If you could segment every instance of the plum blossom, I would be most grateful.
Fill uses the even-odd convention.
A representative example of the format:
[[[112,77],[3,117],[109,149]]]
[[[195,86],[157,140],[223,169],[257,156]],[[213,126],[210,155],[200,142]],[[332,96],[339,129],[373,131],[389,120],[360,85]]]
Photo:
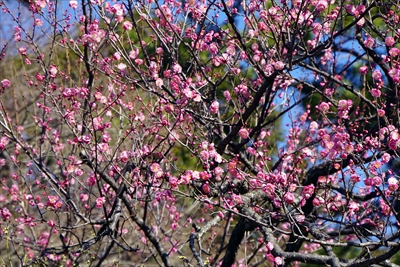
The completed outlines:
[[[120,158],[121,162],[124,162],[125,163],[129,160],[130,156],[130,152],[125,150],[124,152],[123,150],[120,154]]]
[[[400,83],[400,69],[398,68],[392,68],[391,70],[390,68],[389,75],[393,80],[394,82],[399,83]]]
[[[240,195],[234,194],[232,196],[232,201],[234,205],[239,205],[243,203],[242,197]]]
[[[273,64],[273,65],[276,71],[277,70],[283,70],[285,68],[285,64],[283,62],[279,61],[278,61]]]
[[[131,22],[129,21],[124,21],[123,25],[123,29],[127,31],[128,31],[132,30],[133,26]]]
[[[284,195],[284,199],[286,203],[291,204],[294,202],[294,197],[293,193],[289,192],[288,192]]]
[[[136,59],[139,53],[139,49],[137,48],[129,52],[129,57],[132,59]]]
[[[208,195],[210,192],[211,191],[209,185],[206,183],[202,185],[202,190],[204,194]]]
[[[56,66],[52,65],[51,65],[49,69],[49,73],[51,78],[55,78],[57,73],[58,73],[58,70]]]
[[[14,41],[18,42],[21,41],[21,32],[22,32],[21,28],[20,28],[16,26],[14,28]]]
[[[374,88],[370,90],[371,95],[376,98],[379,98],[381,95],[381,91],[378,89]]]
[[[318,12],[323,12],[328,6],[328,5],[327,1],[323,0],[321,0],[317,2],[316,8]]]
[[[11,213],[7,207],[2,208],[4,209],[0,209],[0,214],[3,219],[3,220],[7,221],[11,218],[12,214]]]
[[[388,189],[393,192],[397,191],[399,187],[399,182],[396,178],[392,177],[388,179]]]
[[[318,105],[318,109],[324,113],[328,112],[330,107],[329,108],[329,104],[325,102],[322,102]]]
[[[105,197],[100,197],[96,199],[96,208],[101,208],[105,202]]]
[[[302,193],[303,197],[307,199],[311,197],[314,192],[315,187],[314,186],[312,183],[311,185],[305,186],[304,185],[303,191]]]
[[[177,188],[179,184],[179,181],[177,177],[173,176],[169,178],[169,184],[170,184],[172,188]]]
[[[203,161],[207,161],[209,159],[209,155],[210,156],[208,151],[204,151],[204,150],[200,152],[200,157]]]
[[[7,79],[3,79],[1,82],[1,87],[3,88],[7,88],[11,86],[11,82]]]
[[[372,77],[376,80],[380,80],[382,78],[382,74],[379,70],[375,70],[374,72],[373,70]]]
[[[173,65],[173,71],[176,73],[181,73],[182,71],[182,67],[178,64],[177,63]]]
[[[386,153],[384,153],[381,158],[382,159],[382,163],[384,164],[389,162],[391,157],[390,154]]]
[[[338,105],[338,116],[343,119],[348,119],[348,112],[349,110],[352,106],[353,102],[350,100],[345,100],[341,99],[343,100],[339,100]]]
[[[37,18],[36,17],[34,24],[34,26],[39,26],[40,28],[43,24],[43,21],[41,19]]]
[[[69,5],[72,9],[74,9],[78,8],[78,4],[77,0],[70,0]]]
[[[164,173],[161,167],[158,163],[152,163],[150,167],[150,171],[154,173],[155,177],[160,178],[164,175]]]
[[[219,103],[217,100],[213,102],[210,107],[210,112],[211,114],[215,114],[218,113],[219,107]]]
[[[395,43],[395,39],[392,37],[387,37],[385,40],[385,44],[389,47],[393,46]]]
[[[4,150],[7,145],[8,145],[10,141],[8,137],[1,137],[0,140],[0,150]]]
[[[156,86],[161,88],[163,85],[164,84],[162,79],[161,78],[157,78],[155,84],[156,82]]]
[[[249,136],[249,131],[248,133],[247,129],[242,129],[244,128],[240,129],[238,135],[239,133],[239,136],[243,139],[247,139]]]
[[[80,199],[82,202],[86,202],[89,198],[89,195],[87,194],[80,194]]]
[[[156,48],[156,52],[158,55],[162,55],[164,52],[163,48],[162,47],[158,47]]]
[[[364,42],[364,44],[367,48],[372,49],[374,48],[375,40],[370,37],[368,37]]]
[[[396,57],[400,55],[400,49],[399,49],[395,47],[391,48],[389,51],[389,55],[392,57]]]
[[[224,171],[221,167],[216,167],[214,170],[214,175],[216,176],[217,180],[220,179],[220,178]]]
[[[228,102],[232,100],[230,93],[227,89],[226,92],[225,90],[223,94],[226,100],[227,102],[228,100]]]
[[[359,68],[359,72],[364,75],[367,74],[368,70],[368,66],[363,66]]]

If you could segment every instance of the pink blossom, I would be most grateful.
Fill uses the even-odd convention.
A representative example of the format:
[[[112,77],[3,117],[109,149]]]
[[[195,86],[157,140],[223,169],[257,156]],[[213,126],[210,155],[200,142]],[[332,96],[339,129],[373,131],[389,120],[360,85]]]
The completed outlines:
[[[136,59],[139,53],[139,52],[138,48],[135,49],[129,52],[129,57],[132,59]]]
[[[3,219],[3,220],[8,221],[11,217],[12,215],[8,208],[4,207],[3,209],[0,209],[0,214]]]
[[[158,55],[162,55],[164,52],[163,48],[162,47],[158,47],[156,48],[156,52]]]
[[[90,186],[91,186],[95,185],[97,180],[94,174],[95,173],[90,173],[92,174],[88,177],[90,178],[87,178],[86,183]]]
[[[78,7],[78,3],[77,0],[70,0],[69,5],[72,9],[76,9]]]
[[[286,203],[291,204],[294,202],[294,197],[293,193],[289,192],[288,192],[284,195],[284,199]]]
[[[302,194],[305,199],[307,199],[311,197],[314,192],[315,187],[314,186],[312,183],[311,185],[305,186],[304,186]]]
[[[182,67],[178,64],[177,63],[173,65],[173,71],[176,73],[181,73],[182,71]]]
[[[224,170],[220,167],[216,167],[214,170],[214,175],[218,177],[219,177],[223,174]]]
[[[113,60],[120,60],[121,58],[121,53],[119,52],[115,52],[112,57]]]
[[[47,226],[53,227],[57,224],[52,220],[49,220],[47,224],[49,225]]]
[[[359,68],[360,73],[364,75],[367,74],[368,70],[368,66],[363,66]]]
[[[267,242],[266,247],[268,251],[272,251],[274,247],[273,243],[271,242]]]
[[[378,186],[382,185],[382,178],[378,176],[374,176],[372,179],[372,185],[374,186]]]
[[[265,256],[268,262],[274,263],[275,261],[275,257],[270,253],[266,254]]]
[[[393,192],[397,191],[399,187],[399,182],[396,178],[392,177],[388,179],[388,189]]]
[[[213,102],[210,107],[210,112],[211,114],[215,114],[218,113],[219,107],[219,103],[217,100]]]
[[[129,21],[124,21],[123,25],[123,29],[129,31],[133,28],[132,23]]]
[[[153,172],[156,172],[160,170],[161,170],[161,168],[159,164],[158,163],[154,163],[150,166],[150,170]]]
[[[58,70],[56,66],[52,65],[51,65],[49,69],[50,76],[51,78],[55,78],[57,73],[58,73]]]
[[[48,199],[47,203],[45,204],[49,207],[56,209],[60,208],[63,205],[61,201],[59,201],[59,197],[57,196],[53,196],[51,195],[47,197]]]
[[[371,95],[376,98],[379,98],[381,95],[381,91],[378,89],[374,88],[370,90]]]
[[[170,184],[172,188],[177,188],[179,184],[179,181],[177,177],[173,176],[172,175],[169,179],[169,184]]]
[[[11,86],[11,82],[7,79],[3,79],[1,82],[1,87],[3,88],[7,88]]]
[[[279,61],[278,61],[273,64],[273,65],[276,71],[277,70],[283,70],[285,68],[285,64],[283,62]]]
[[[322,102],[318,105],[318,109],[324,113],[325,113],[330,110],[328,109],[330,108],[328,103],[324,102]]]
[[[233,194],[232,197],[232,201],[234,205],[239,205],[243,203],[242,197],[239,195]]]
[[[391,70],[390,68],[389,75],[393,80],[396,83],[400,83],[400,69],[398,68],[392,68]]]
[[[80,194],[80,199],[82,202],[86,202],[89,198],[89,195],[87,194]]]
[[[214,55],[216,55],[218,52],[218,45],[215,43],[211,43],[209,47],[209,51]]]
[[[392,57],[396,57],[400,55],[400,49],[399,49],[395,47],[391,48],[389,51],[389,55]]]
[[[249,136],[249,131],[248,133],[247,129],[241,128],[243,129],[240,129],[238,133],[241,138],[243,139],[247,139]]]
[[[37,18],[36,17],[34,24],[34,26],[39,26],[40,28],[43,24],[43,21],[41,19]]]
[[[383,117],[385,114],[385,110],[381,109],[378,109],[377,113],[379,117]]]
[[[367,48],[372,49],[373,49],[375,43],[374,39],[373,39],[370,37],[368,37],[364,42],[364,44]]]
[[[121,71],[125,71],[125,70],[127,67],[127,65],[123,63],[119,63],[117,66],[117,68]]]
[[[385,44],[389,47],[393,46],[395,43],[395,39],[392,37],[387,37],[385,40]]]
[[[318,1],[318,2],[316,6],[317,11],[320,12],[324,11],[328,6],[328,5],[327,1],[323,0],[322,0]]]
[[[129,160],[130,156],[130,152],[125,150],[124,152],[123,150],[120,154],[120,158],[121,162],[124,162],[125,163]]]
[[[202,192],[207,195],[209,194],[211,190],[210,189],[209,185],[206,183],[202,185]]]
[[[382,78],[382,74],[379,70],[375,70],[374,72],[373,70],[372,77],[376,80],[380,80]]]
[[[19,48],[18,49],[19,53],[24,56],[28,55],[26,53],[27,50],[26,47],[21,47]]]
[[[384,164],[389,162],[391,157],[390,154],[386,153],[384,153],[381,158],[382,158],[382,163]]]
[[[155,84],[156,82],[156,86],[161,88],[163,85],[163,80],[161,78],[157,78]]]
[[[318,196],[314,198],[312,204],[313,202],[313,205],[317,207],[324,203],[324,201],[320,196],[319,198]]]
[[[207,161],[209,158],[209,153],[208,151],[204,151],[204,150],[200,152],[200,157],[203,161]]]
[[[7,145],[8,145],[10,141],[8,137],[1,137],[0,140],[0,150],[4,150]]]
[[[283,259],[281,257],[277,256],[276,258],[275,256],[275,264],[278,265],[282,265],[283,263]]]
[[[339,100],[338,105],[338,109],[341,110],[346,110],[350,109],[352,105],[352,101],[350,100],[345,100],[341,99],[343,100]]]
[[[14,28],[14,41],[18,42],[21,41],[21,30],[22,32],[21,28],[20,28],[16,26]]]
[[[105,197],[100,197],[96,199],[96,208],[101,208],[105,202]]]
[[[78,92],[78,90],[74,88],[65,88],[63,91],[62,95],[67,98],[75,96]]]
[[[223,94],[227,102],[231,101],[232,99],[229,91],[226,90],[226,92],[225,90]]]

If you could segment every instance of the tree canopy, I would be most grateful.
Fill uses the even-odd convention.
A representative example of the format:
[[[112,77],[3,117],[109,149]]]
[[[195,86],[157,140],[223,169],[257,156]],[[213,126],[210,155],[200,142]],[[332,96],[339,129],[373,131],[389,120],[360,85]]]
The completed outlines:
[[[398,266],[400,262],[400,204],[399,175],[400,129],[400,5],[397,1],[257,0],[191,0],[187,1],[127,0],[26,0],[22,1],[0,0],[2,19],[0,48],[0,261],[2,266],[283,266]]]

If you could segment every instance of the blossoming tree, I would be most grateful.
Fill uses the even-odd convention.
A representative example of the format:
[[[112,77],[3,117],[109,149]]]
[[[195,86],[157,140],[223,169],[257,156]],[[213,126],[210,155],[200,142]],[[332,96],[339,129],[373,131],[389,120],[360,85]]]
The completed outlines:
[[[397,160],[400,146],[399,122],[400,42],[399,15],[400,7],[396,1],[355,1],[297,0],[293,1],[227,0],[208,1],[100,0],[63,1],[31,0],[22,2],[0,0],[3,18],[12,22],[12,29],[2,26],[0,109],[0,240],[2,265],[41,266],[137,266],[290,266],[303,263],[336,266],[395,266],[400,247],[400,197]]]

